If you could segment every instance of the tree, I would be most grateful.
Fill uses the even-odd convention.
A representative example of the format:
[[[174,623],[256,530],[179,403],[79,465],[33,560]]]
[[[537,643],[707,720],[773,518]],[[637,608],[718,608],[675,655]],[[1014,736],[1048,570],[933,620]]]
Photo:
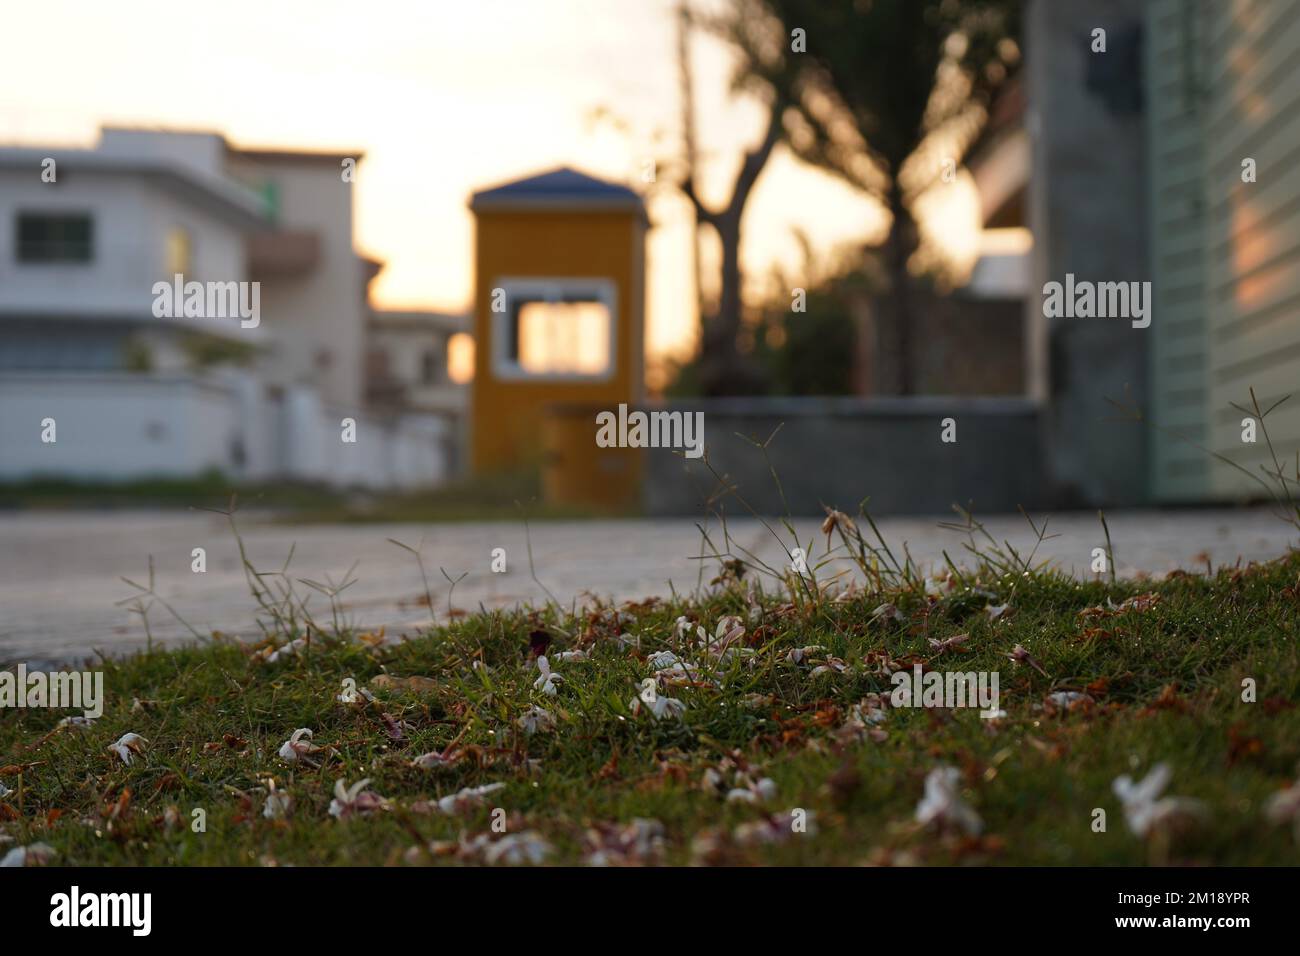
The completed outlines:
[[[1015,0],[732,0],[728,36],[741,55],[743,75],[766,88],[785,116],[786,141],[798,158],[827,170],[879,201],[890,212],[891,222],[883,251],[890,282],[890,320],[899,367],[899,392],[913,392],[911,328],[913,302],[908,264],[920,241],[912,210],[915,199],[941,177],[946,160],[958,165],[977,140],[992,100],[1018,63],[1019,3]]]
[[[701,199],[697,187],[697,164],[694,146],[692,96],[686,33],[694,22],[739,42],[745,42],[746,24],[734,16],[712,19],[694,16],[683,2],[679,8],[682,41],[678,50],[684,110],[685,174],[678,187],[691,203],[697,223],[713,228],[721,244],[720,298],[715,313],[704,320],[698,373],[701,390],[707,395],[750,393],[763,390],[762,375],[756,365],[740,353],[738,343],[743,316],[742,289],[743,276],[740,261],[741,223],[747,201],[776,144],[784,137],[783,118],[787,104],[780,86],[770,83],[757,83],[745,73],[738,74],[736,86],[762,87],[754,91],[767,100],[767,119],[761,141],[745,153],[731,189],[730,200],[720,208],[711,208]]]

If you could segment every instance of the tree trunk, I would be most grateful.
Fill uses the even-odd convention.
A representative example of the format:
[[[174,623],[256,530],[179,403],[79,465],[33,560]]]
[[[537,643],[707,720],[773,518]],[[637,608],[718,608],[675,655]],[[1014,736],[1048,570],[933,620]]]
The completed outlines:
[[[738,344],[742,318],[739,215],[723,214],[714,224],[722,249],[720,298],[717,310],[705,325],[701,373],[703,391],[710,396],[753,392],[755,374],[739,351]]]
[[[718,234],[722,248],[721,293],[717,312],[704,323],[699,371],[702,392],[709,396],[736,394],[758,394],[766,391],[766,381],[754,361],[740,352],[738,339],[742,328],[742,272],[740,264],[741,224],[746,201],[782,133],[782,119],[785,107],[784,101],[777,99],[770,105],[767,130],[761,143],[753,150],[746,153],[734,185],[729,203],[723,210],[711,210],[702,203],[695,189],[694,170],[690,169],[681,188],[694,206],[698,220],[712,226]]]
[[[918,244],[918,234],[915,222],[903,199],[900,187],[895,182],[890,189],[888,198],[892,221],[887,242],[886,263],[890,279],[891,321],[895,350],[897,391],[901,395],[912,395],[916,389],[913,342],[915,332],[911,283],[907,265]]]

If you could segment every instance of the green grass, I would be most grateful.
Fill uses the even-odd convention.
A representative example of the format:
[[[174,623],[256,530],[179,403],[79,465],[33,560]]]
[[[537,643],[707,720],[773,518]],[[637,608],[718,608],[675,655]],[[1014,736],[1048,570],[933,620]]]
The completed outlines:
[[[376,864],[477,862],[482,855],[456,848],[492,830],[493,808],[502,808],[507,834],[536,833],[549,844],[552,863],[583,863],[595,832],[651,818],[663,826],[648,860],[666,863],[1292,864],[1298,856],[1291,830],[1264,818],[1267,799],[1295,780],[1300,753],[1300,665],[1295,634],[1300,558],[1293,554],[1267,565],[1176,577],[1158,584],[1080,582],[1048,571],[1002,572],[986,561],[945,598],[931,598],[911,575],[884,578],[841,601],[822,585],[786,581],[794,589],[766,597],[730,572],[698,598],[589,609],[574,617],[555,610],[471,614],[405,643],[316,627],[272,614],[269,641],[311,634],[303,654],[266,664],[249,647],[223,642],[102,662],[107,701],[103,718],[87,729],[54,729],[65,711],[0,710],[0,782],[14,792],[0,802],[1,850],[38,841],[54,847],[62,864]],[[878,665],[885,657],[897,666],[999,672],[1005,720],[983,721],[974,709],[889,709],[874,734],[844,732],[852,706],[892,687]],[[682,717],[657,722],[628,709],[658,649],[701,663],[705,653],[674,632],[681,614],[713,628],[727,613],[743,617],[749,658],[707,671],[697,685],[661,690],[687,705]],[[1159,761],[1173,768],[1169,793],[1202,801],[1205,812],[1188,826],[1140,838],[1129,831],[1111,783],[1120,773],[1141,777]],[[928,772],[942,764],[960,770],[962,795],[985,823],[979,837],[918,825],[913,816]],[[389,807],[341,821],[328,814],[335,781],[365,778]],[[704,779],[720,766],[729,786],[737,766],[774,783],[773,796],[756,804],[729,802]],[[550,661],[565,680],[554,698],[537,692],[529,634],[550,634]],[[466,787],[505,783],[480,806],[449,817],[422,804]],[[314,730],[320,766],[287,765],[276,753],[299,726]],[[790,649],[819,643],[849,668],[811,677],[811,665],[788,662]],[[1153,607],[1081,618],[1079,612],[1150,590],[1160,597]],[[287,821],[263,818],[264,787],[269,778],[295,802]],[[516,721],[533,704],[553,712],[556,729],[525,736]],[[128,731],[149,743],[129,767],[105,748]],[[412,759],[453,744],[464,758],[445,770],[421,769]],[[1049,692],[1086,690],[1093,700],[1063,714],[1043,705]],[[375,694],[370,704],[336,701],[348,678]],[[936,655],[927,640],[969,633],[964,649]],[[422,689],[381,689],[384,675],[430,678]],[[764,817],[775,821],[773,843],[745,839]],[[795,807],[815,815],[810,833],[789,832]],[[896,602],[906,621],[872,618],[884,600]],[[1049,676],[1006,656],[1021,644]],[[1005,601],[1014,611],[990,621],[984,605]],[[1258,703],[1241,701],[1246,676],[1258,682]],[[559,651],[587,649],[587,661],[558,663]],[[1106,833],[1092,831],[1094,807],[1107,811]],[[206,812],[206,832],[190,828],[195,807]]]
[[[388,523],[517,520],[524,505],[531,520],[553,520],[610,517],[610,513],[586,508],[553,506],[541,502],[540,480],[533,471],[488,474],[412,492],[345,490],[314,484],[283,482],[262,485],[235,482],[215,472],[192,478],[159,477],[119,482],[81,481],[56,477],[44,477],[0,484],[0,510],[91,509],[225,507],[235,494],[244,508],[275,509],[281,522],[303,524],[326,523]]]
[[[252,506],[282,509],[318,509],[343,506],[346,496],[322,486],[282,482],[266,485],[236,485],[218,472],[207,472],[196,477],[174,477],[160,476],[122,481],[90,481],[51,476],[44,476],[18,481],[0,483],[0,509],[19,510],[25,509],[40,510],[76,508],[205,507],[219,507],[228,503],[233,492],[238,491],[241,500]]]
[[[490,473],[447,483],[436,488],[409,492],[391,492],[326,501],[314,507],[307,504],[284,515],[284,521],[297,523],[394,523],[518,520],[524,507],[531,520],[556,520],[619,516],[623,514],[586,507],[552,505],[543,501],[540,479],[534,471]]]

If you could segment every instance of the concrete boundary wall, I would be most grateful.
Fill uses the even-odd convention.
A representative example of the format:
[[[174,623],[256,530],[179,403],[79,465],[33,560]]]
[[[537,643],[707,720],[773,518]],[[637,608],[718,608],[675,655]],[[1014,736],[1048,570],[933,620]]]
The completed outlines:
[[[821,514],[823,503],[851,513],[865,497],[873,514],[947,513],[955,501],[985,513],[1049,507],[1057,501],[1043,473],[1038,406],[1022,398],[856,398],[726,399],[687,401],[664,406],[668,411],[703,412],[708,464],[735,483],[750,505],[764,515],[781,515],[784,506],[762,451],[736,433],[763,442],[780,425],[766,452],[780,480],[791,514]],[[665,449],[646,449],[643,501],[647,515],[701,515],[719,484],[705,463]],[[941,441],[946,418],[954,419],[956,442]],[[728,515],[745,514],[743,506],[731,496],[724,500]]]
[[[439,416],[417,415],[381,418],[323,407],[314,388],[289,388],[282,398],[272,396],[255,378],[236,374],[206,376],[12,372],[0,374],[0,480],[11,481],[47,476],[89,481],[117,481],[161,476],[192,477],[214,468],[232,479],[258,481],[285,478],[340,487],[414,488],[435,486],[449,477],[447,425]],[[350,417],[356,420],[356,444],[341,442],[341,421]],[[43,419],[55,419],[56,442],[41,442]]]

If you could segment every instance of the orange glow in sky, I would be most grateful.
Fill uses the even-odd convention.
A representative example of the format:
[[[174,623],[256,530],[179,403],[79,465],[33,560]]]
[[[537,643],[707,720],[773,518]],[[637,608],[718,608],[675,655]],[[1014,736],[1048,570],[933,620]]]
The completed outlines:
[[[675,59],[675,0],[366,0],[224,0],[220,4],[143,0],[106,4],[44,0],[8,6],[0,39],[0,141],[26,144],[93,145],[100,124],[218,130],[236,146],[365,151],[355,186],[355,236],[358,251],[388,263],[372,288],[380,307],[468,310],[472,293],[472,220],[465,203],[473,190],[565,164],[640,189],[648,159],[673,157],[680,139],[680,107]],[[746,211],[743,256],[749,282],[762,283],[774,263],[797,275],[803,257],[794,230],[802,230],[819,250],[878,235],[885,217],[873,203],[778,149],[759,182]],[[648,255],[648,350],[652,356],[683,353],[692,343],[698,323],[690,283],[691,242],[686,203],[662,182],[653,187]],[[760,134],[763,113],[756,105],[730,98],[728,53],[720,43],[702,38],[692,45],[704,198],[720,205],[744,149]],[[592,123],[594,108],[605,107],[622,123]],[[966,228],[957,215],[947,233]]]

